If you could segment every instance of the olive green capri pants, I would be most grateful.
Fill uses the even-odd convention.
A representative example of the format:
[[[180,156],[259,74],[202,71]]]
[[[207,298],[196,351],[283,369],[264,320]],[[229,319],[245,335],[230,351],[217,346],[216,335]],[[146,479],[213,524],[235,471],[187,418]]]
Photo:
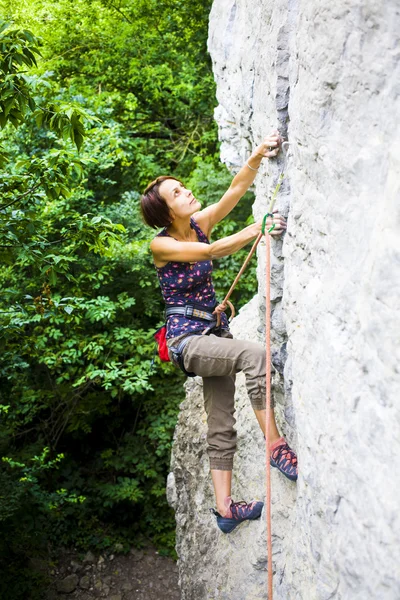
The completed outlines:
[[[185,369],[189,372],[193,372],[203,378],[203,391],[208,428],[207,439],[207,452],[209,456],[211,469],[222,470],[232,470],[237,438],[234,415],[235,409],[234,405],[235,383],[236,373],[243,371],[246,379],[246,386],[251,403],[254,410],[264,410],[266,403],[266,388],[265,384],[266,368],[266,361],[265,350],[261,344],[253,342],[234,339],[229,331],[222,330],[220,338],[214,334],[193,336],[187,343],[183,351],[183,358]],[[167,340],[168,347],[174,346],[183,336]]]

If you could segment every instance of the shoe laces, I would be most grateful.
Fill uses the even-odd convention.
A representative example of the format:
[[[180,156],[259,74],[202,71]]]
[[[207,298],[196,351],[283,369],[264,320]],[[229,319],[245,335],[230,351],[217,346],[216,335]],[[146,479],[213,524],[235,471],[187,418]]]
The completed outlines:
[[[255,503],[254,501],[250,503],[243,501],[234,502],[232,501],[229,507],[233,519],[237,520],[246,517],[252,509]]]
[[[290,466],[297,469],[297,456],[293,450],[289,447],[287,443],[284,443],[276,448],[271,454],[271,457],[277,464],[284,463],[284,466],[286,466],[288,462]]]

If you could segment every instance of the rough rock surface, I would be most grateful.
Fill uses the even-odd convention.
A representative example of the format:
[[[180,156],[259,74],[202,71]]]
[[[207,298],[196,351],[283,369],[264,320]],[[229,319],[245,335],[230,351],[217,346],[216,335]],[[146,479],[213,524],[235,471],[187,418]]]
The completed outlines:
[[[253,146],[276,125],[290,140],[290,157],[263,165],[257,178],[255,216],[261,216],[281,171],[286,175],[276,207],[289,216],[286,239],[272,244],[272,304],[274,391],[280,425],[299,453],[300,473],[297,487],[273,472],[273,523],[274,599],[279,600],[397,600],[400,596],[400,525],[398,493],[400,482],[399,395],[400,235],[400,9],[397,1],[382,2],[339,0],[335,3],[292,0],[215,0],[210,17],[209,46],[213,61],[219,105],[216,112],[222,143],[222,158],[233,170],[243,163]],[[205,507],[214,505],[205,450],[205,424],[201,398],[201,381],[190,381],[176,433],[169,497],[176,510],[182,600],[251,600],[266,598],[266,560],[264,520],[244,525],[227,537],[219,533]],[[237,425],[240,445],[235,460],[234,497],[263,497],[264,463],[262,442],[241,379],[237,393]],[[256,338],[264,323],[253,302],[236,320],[235,335]],[[259,305],[263,306],[264,253],[259,249]]]
[[[177,544],[182,600],[221,599],[255,600],[263,597],[261,593],[265,583],[267,563],[266,556],[265,515],[258,521],[244,523],[229,535],[222,534],[215,524],[215,518],[208,510],[215,505],[209,470],[209,462],[205,451],[206,443],[206,417],[203,406],[202,379],[197,377],[188,380],[186,400],[182,404],[175,436],[172,470],[169,476],[167,492],[170,504],[175,508],[177,525]],[[263,499],[265,487],[265,444],[246,393],[244,375],[239,373],[236,382],[236,426],[239,433],[237,452],[235,458],[233,484],[233,497],[237,500]],[[232,324],[231,330],[236,338],[257,340],[258,314],[258,298],[256,297],[242,309]],[[296,485],[272,472],[275,509],[287,519],[295,500]],[[288,537],[291,531],[285,526],[280,529],[279,537]],[[277,537],[274,552],[281,552],[281,542]]]

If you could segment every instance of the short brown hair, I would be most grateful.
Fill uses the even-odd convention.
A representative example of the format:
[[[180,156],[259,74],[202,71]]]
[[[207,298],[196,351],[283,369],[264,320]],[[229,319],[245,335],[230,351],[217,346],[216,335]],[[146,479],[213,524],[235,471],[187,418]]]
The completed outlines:
[[[173,176],[160,176],[149,184],[146,188],[141,198],[141,210],[142,216],[146,224],[155,229],[161,227],[167,227],[171,222],[170,210],[165,200],[160,194],[159,190],[161,183],[169,179],[181,182]]]

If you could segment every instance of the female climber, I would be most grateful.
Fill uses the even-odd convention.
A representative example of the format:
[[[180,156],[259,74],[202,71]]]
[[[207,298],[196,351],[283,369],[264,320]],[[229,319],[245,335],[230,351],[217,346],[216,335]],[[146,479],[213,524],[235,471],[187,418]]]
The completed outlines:
[[[231,212],[251,185],[263,158],[273,158],[279,153],[281,142],[279,132],[275,131],[260,144],[234,178],[229,188],[219,201],[203,209],[190,190],[173,176],[161,176],[148,185],[141,199],[141,208],[144,221],[153,228],[163,227],[150,244],[166,308],[167,345],[171,360],[188,374],[201,376],[208,424],[207,447],[217,510],[213,510],[219,529],[228,534],[242,521],[260,518],[263,502],[234,502],[231,497],[232,469],[237,437],[235,429],[234,408],[235,376],[238,371],[244,371],[248,394],[258,422],[264,434],[266,394],[265,379],[265,348],[259,343],[232,339],[225,313],[221,314],[220,324],[217,328],[215,309],[217,305],[212,279],[212,260],[233,254],[257,237],[262,228],[261,220],[234,234],[210,243],[209,238],[214,226]],[[297,480],[297,458],[277,429],[273,408],[271,408],[270,431],[270,463],[291,480]],[[275,223],[271,236],[278,237],[286,230],[286,221],[280,214],[276,213],[265,221],[268,229]]]

